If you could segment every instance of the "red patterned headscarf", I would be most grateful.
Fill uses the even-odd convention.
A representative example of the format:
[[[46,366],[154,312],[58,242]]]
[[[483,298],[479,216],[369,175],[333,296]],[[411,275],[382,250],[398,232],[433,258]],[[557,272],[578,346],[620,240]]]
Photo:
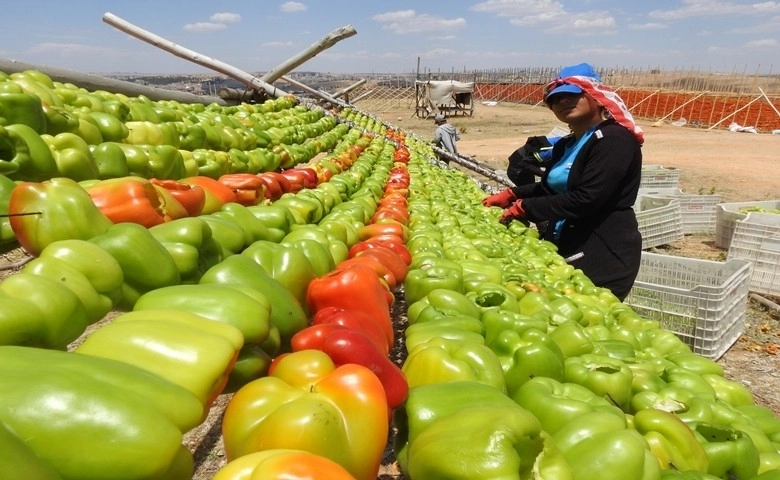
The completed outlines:
[[[563,78],[556,78],[547,84],[544,89],[544,95],[545,101],[549,93],[557,87],[568,84],[577,86],[583,90],[592,97],[607,110],[614,120],[619,124],[630,130],[642,145],[644,141],[643,130],[637,125],[621,97],[614,91],[593,78],[586,76],[571,76]]]

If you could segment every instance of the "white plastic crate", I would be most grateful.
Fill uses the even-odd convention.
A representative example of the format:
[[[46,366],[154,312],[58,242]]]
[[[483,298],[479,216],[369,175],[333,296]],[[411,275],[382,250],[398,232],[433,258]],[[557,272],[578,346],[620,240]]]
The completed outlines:
[[[639,191],[639,195],[647,195],[676,198],[680,203],[680,209],[683,234],[711,234],[715,232],[716,214],[716,207],[721,201],[721,195],[688,194],[677,188],[644,188]]]
[[[643,165],[641,171],[640,188],[678,188],[679,183],[680,171],[673,169],[665,168],[660,165]]]
[[[733,259],[722,262],[694,259],[643,252],[639,274],[625,302],[639,314],[650,319],[658,320],[663,328],[673,332],[690,346],[695,353],[714,359],[720,358],[742,334],[747,307],[751,263],[745,260]]]
[[[684,237],[679,200],[675,198],[640,195],[634,205],[634,209],[642,238],[642,249],[650,248],[671,243]]]
[[[723,203],[716,205],[716,214],[715,237],[714,242],[717,247],[725,249],[729,249],[735,228],[736,222],[745,218],[747,214],[740,210],[753,207],[758,207],[769,210],[780,209],[780,200],[770,200],[768,201],[754,201],[730,203]]]
[[[755,212],[751,212],[742,220],[737,221],[728,252],[727,258],[746,260],[752,262],[752,271],[750,279],[750,290],[759,293],[780,296],[780,215]]]

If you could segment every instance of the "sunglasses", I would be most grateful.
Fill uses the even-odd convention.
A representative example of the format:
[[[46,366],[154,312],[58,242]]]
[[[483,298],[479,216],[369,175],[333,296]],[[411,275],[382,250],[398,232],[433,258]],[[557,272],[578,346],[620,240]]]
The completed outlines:
[[[546,98],[545,101],[546,104],[551,107],[563,100],[569,101],[570,100],[577,100],[584,95],[584,92],[576,93],[562,92]]]

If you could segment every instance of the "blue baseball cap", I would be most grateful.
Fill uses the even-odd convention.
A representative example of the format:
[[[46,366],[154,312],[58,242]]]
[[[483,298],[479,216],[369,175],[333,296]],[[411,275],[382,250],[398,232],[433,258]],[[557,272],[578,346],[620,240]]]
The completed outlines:
[[[593,66],[587,63],[582,63],[577,65],[563,67],[558,74],[556,78],[564,78],[574,76],[583,76],[592,78],[600,82],[602,77],[594,70]],[[559,93],[573,93],[578,94],[584,92],[581,88],[575,85],[567,84],[563,84],[556,87],[545,96],[545,101],[552,96]]]

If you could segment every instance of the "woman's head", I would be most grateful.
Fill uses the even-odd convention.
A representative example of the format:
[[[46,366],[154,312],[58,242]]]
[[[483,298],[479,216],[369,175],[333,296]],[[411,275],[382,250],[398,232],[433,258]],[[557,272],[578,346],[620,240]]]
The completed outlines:
[[[584,63],[576,65],[563,67],[559,72],[555,79],[546,86],[545,91],[544,100],[548,107],[552,107],[552,103],[558,100],[562,96],[582,95],[584,93],[583,89],[576,85],[567,82],[566,79],[570,77],[586,77],[601,83],[601,77],[590,64]]]

